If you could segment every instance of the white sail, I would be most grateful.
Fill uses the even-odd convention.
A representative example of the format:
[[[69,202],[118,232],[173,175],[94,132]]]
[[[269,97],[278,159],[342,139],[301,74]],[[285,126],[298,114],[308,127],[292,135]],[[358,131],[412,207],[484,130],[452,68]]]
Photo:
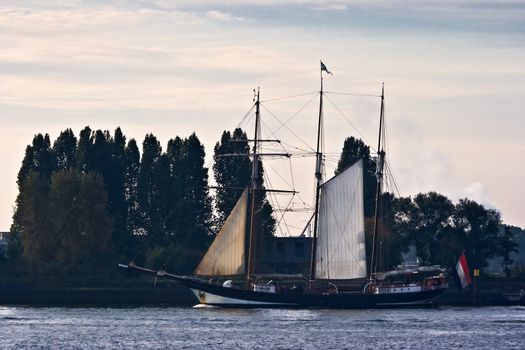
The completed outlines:
[[[343,279],[362,278],[366,277],[366,260],[364,224],[363,189],[363,161],[360,160],[335,177],[323,184],[321,188],[320,197],[316,262],[316,277],[320,279]]]
[[[226,276],[243,274],[245,271],[245,257],[244,253],[245,249],[246,224],[247,210],[247,190],[245,190],[238,201],[211,245],[198,266],[194,273],[201,276]]]

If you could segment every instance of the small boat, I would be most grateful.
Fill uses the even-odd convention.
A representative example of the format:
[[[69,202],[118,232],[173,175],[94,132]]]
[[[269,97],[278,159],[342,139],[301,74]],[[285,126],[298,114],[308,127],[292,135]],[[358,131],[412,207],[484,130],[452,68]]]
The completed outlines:
[[[447,288],[444,270],[437,266],[420,266],[401,267],[393,271],[379,271],[378,256],[381,249],[381,238],[378,234],[380,205],[382,193],[383,171],[385,159],[384,140],[384,85],[381,94],[381,105],[376,174],[377,184],[374,232],[370,267],[367,268],[364,227],[363,160],[358,160],[327,181],[322,178],[323,156],[321,145],[323,125],[323,71],[327,71],[321,62],[321,88],[320,93],[315,176],[316,186],[314,213],[309,223],[313,221],[312,247],[309,276],[303,280],[299,278],[254,274],[255,246],[258,241],[255,223],[255,197],[259,191],[273,191],[261,187],[256,167],[259,161],[258,143],[265,141],[260,138],[260,92],[255,93],[255,126],[252,157],[252,177],[250,185],[245,189],[192,276],[183,276],[137,266],[133,264],[119,266],[154,274],[160,277],[170,278],[191,289],[201,305],[229,307],[279,307],[368,308],[424,304],[429,304]]]

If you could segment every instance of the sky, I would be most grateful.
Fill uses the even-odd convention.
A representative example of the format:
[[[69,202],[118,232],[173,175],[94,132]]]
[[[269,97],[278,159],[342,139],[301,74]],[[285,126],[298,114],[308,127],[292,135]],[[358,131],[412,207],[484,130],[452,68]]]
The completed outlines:
[[[525,1],[501,0],[399,0],[387,1],[233,0],[229,1],[107,0],[103,1],[59,0],[0,1],[0,232],[9,230],[17,194],[16,178],[26,147],[36,133],[48,133],[53,141],[65,128],[72,128],[76,135],[84,127],[113,130],[120,125],[125,135],[141,143],[147,133],[154,133],[165,147],[170,138],[196,133],[205,146],[209,163],[213,147],[223,130],[235,128],[252,105],[253,89],[260,86],[262,99],[268,101],[262,113],[271,119],[273,114],[282,120],[293,119],[286,125],[305,135],[303,141],[314,146],[317,99],[307,104],[312,95],[276,101],[272,99],[318,92],[320,58],[334,74],[324,78],[325,88],[329,93],[325,102],[326,148],[338,153],[346,136],[362,137],[375,147],[379,109],[379,98],[340,95],[333,92],[379,95],[384,81],[390,166],[403,196],[436,190],[455,201],[467,197],[500,211],[505,223],[525,227],[523,174],[525,169],[525,123],[523,90],[525,86]],[[309,171],[304,171],[295,181],[312,183]],[[292,114],[306,104],[303,117]]]

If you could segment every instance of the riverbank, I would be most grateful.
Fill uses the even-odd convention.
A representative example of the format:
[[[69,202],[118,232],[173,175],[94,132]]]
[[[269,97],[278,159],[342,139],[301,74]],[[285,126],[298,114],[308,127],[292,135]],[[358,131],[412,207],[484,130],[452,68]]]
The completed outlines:
[[[194,296],[188,288],[174,284],[173,286],[165,287],[99,287],[93,288],[89,287],[71,288],[0,288],[0,305],[22,304],[31,305],[140,305],[153,305],[158,304],[181,305],[193,305],[195,302]]]

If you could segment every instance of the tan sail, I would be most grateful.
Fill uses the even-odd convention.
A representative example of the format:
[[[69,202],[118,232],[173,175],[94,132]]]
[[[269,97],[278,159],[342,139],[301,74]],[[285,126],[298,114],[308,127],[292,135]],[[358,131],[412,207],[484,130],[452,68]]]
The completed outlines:
[[[245,247],[247,209],[247,190],[245,190],[238,201],[211,245],[198,266],[194,273],[201,276],[222,276],[239,275],[245,273],[245,257],[244,253]]]
[[[316,277],[320,279],[349,279],[366,277],[366,260],[364,226],[363,187],[363,161],[360,160],[329,181],[322,185],[320,195],[319,222],[317,244],[316,269]]]

